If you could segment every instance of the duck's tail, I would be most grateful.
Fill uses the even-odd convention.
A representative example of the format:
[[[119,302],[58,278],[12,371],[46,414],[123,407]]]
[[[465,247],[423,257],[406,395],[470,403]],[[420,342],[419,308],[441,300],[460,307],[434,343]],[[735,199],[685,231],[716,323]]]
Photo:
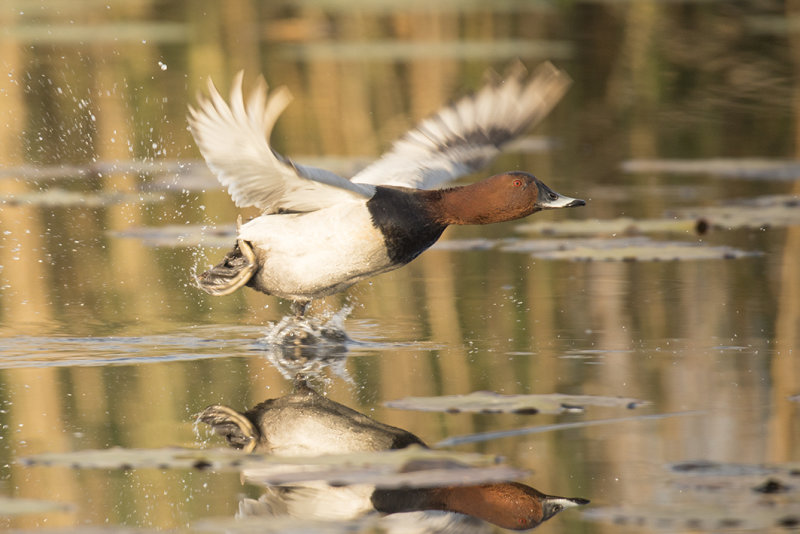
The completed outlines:
[[[224,258],[220,263],[195,278],[198,287],[208,293],[215,296],[222,296],[230,294],[248,283],[255,272],[257,268],[255,255],[249,243],[239,239],[234,247]]]

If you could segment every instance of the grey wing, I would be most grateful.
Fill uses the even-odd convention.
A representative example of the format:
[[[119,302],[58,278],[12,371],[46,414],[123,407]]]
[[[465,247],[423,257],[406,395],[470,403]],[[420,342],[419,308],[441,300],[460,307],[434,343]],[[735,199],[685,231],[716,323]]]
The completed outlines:
[[[233,81],[229,106],[209,79],[208,98],[200,97],[196,108],[190,107],[189,122],[192,134],[207,164],[228,191],[237,206],[256,206],[266,213],[285,211],[301,212],[314,211],[342,201],[370,198],[374,193],[374,187],[366,184],[356,184],[331,172],[312,167],[298,165],[274,151],[269,144],[269,138],[276,121],[291,99],[288,90],[282,87],[268,95],[265,81],[261,77],[245,103],[242,91],[243,72],[239,72]]]
[[[530,77],[522,64],[516,63],[503,80],[486,85],[475,94],[462,98],[426,119],[393,144],[387,153],[353,177],[350,181],[361,184],[390,185],[429,189],[482,168],[498,155],[505,145],[545,117],[561,98],[571,82],[570,77],[550,63],[541,64]]]

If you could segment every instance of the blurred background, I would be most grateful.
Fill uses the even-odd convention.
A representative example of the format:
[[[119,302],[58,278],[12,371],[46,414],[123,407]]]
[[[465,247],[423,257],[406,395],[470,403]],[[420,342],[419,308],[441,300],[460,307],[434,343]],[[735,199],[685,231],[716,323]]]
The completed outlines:
[[[248,290],[217,299],[193,288],[192,275],[219,260],[229,247],[238,210],[205,167],[187,129],[186,110],[211,77],[225,95],[235,73],[244,68],[246,86],[262,73],[273,88],[285,84],[295,97],[271,136],[274,148],[294,159],[351,175],[386,149],[395,138],[446,103],[481,86],[489,69],[501,73],[518,58],[531,69],[549,59],[575,80],[563,102],[521,145],[496,160],[481,176],[512,169],[531,171],[560,193],[588,200],[586,208],[535,214],[529,221],[659,217],[686,208],[700,208],[771,195],[800,195],[796,164],[800,113],[800,3],[793,1],[562,1],[530,0],[406,2],[355,0],[40,1],[4,0],[0,14],[0,495],[70,502],[71,511],[0,518],[2,526],[22,528],[118,525],[178,529],[202,517],[234,515],[238,494],[259,494],[232,475],[147,470],[128,472],[22,467],[16,460],[34,453],[111,447],[222,446],[193,426],[194,415],[210,404],[223,403],[241,409],[290,391],[292,368],[262,337],[289,310],[288,303]],[[541,259],[492,247],[441,246],[411,263],[315,305],[311,313],[342,320],[353,343],[329,356],[336,364],[320,371],[326,393],[337,401],[431,441],[474,432],[631,415],[603,408],[566,416],[421,414],[385,408],[382,402],[413,395],[450,395],[486,389],[502,393],[571,393],[637,397],[654,403],[640,413],[701,412],[696,415],[609,425],[489,441],[459,448],[504,455],[511,464],[534,472],[525,482],[549,493],[590,498],[595,506],[674,506],[678,517],[682,500],[666,490],[665,463],[690,460],[781,464],[800,461],[798,403],[790,398],[800,392],[800,228],[765,224],[760,228],[655,236],[660,239],[734,247],[758,256],[697,261],[577,262]],[[444,241],[528,239],[517,223],[450,229]],[[547,532],[619,532],[626,527],[591,522],[571,511],[540,527]],[[630,171],[633,162],[693,160],[691,172]]]

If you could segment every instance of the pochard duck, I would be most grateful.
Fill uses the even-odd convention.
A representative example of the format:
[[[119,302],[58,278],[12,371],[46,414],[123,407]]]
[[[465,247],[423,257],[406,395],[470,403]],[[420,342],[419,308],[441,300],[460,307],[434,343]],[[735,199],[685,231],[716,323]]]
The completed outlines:
[[[241,71],[234,79],[228,105],[209,79],[208,96],[199,98],[197,107],[190,107],[189,126],[204,159],[239,207],[254,206],[263,214],[238,227],[237,243],[223,261],[198,277],[198,286],[212,295],[227,295],[245,285],[271,295],[292,300],[294,310],[301,315],[311,300],[340,292],[363,279],[404,266],[436,242],[448,225],[486,224],[517,219],[541,210],[585,205],[585,201],[560,195],[528,172],[509,171],[466,186],[433,189],[486,165],[512,140],[543,118],[559,100],[570,83],[568,75],[546,62],[530,76],[520,63],[511,68],[504,80],[496,81],[440,110],[403,136],[379,159],[348,180],[327,170],[301,165],[277,153],[268,141],[275,123],[292,98],[285,87],[268,93],[266,83],[261,77],[244,103]]]
[[[372,487],[334,488],[315,482],[302,487],[295,485],[270,487],[258,503],[250,503],[247,508],[252,512],[261,506],[262,513],[277,513],[305,518],[352,519],[371,510],[389,514],[429,511],[454,512],[471,516],[507,528],[518,530],[534,528],[564,509],[588,503],[586,499],[547,495],[529,486],[513,482],[478,485],[382,490]],[[267,400],[243,413],[222,405],[209,406],[197,419],[208,424],[232,446],[243,450],[286,456],[306,456],[400,449],[411,445],[426,446],[420,438],[405,430],[382,423],[317,393],[302,381],[296,381],[294,392],[279,398]]]

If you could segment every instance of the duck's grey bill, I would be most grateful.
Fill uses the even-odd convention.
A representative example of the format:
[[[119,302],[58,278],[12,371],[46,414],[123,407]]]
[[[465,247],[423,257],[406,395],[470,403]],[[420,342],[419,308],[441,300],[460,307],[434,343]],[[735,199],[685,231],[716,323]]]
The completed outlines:
[[[544,202],[540,203],[540,207],[545,209],[566,208],[571,207],[582,206],[587,205],[585,201],[581,199],[577,199],[560,195],[558,195],[558,198],[554,200],[548,200]]]

